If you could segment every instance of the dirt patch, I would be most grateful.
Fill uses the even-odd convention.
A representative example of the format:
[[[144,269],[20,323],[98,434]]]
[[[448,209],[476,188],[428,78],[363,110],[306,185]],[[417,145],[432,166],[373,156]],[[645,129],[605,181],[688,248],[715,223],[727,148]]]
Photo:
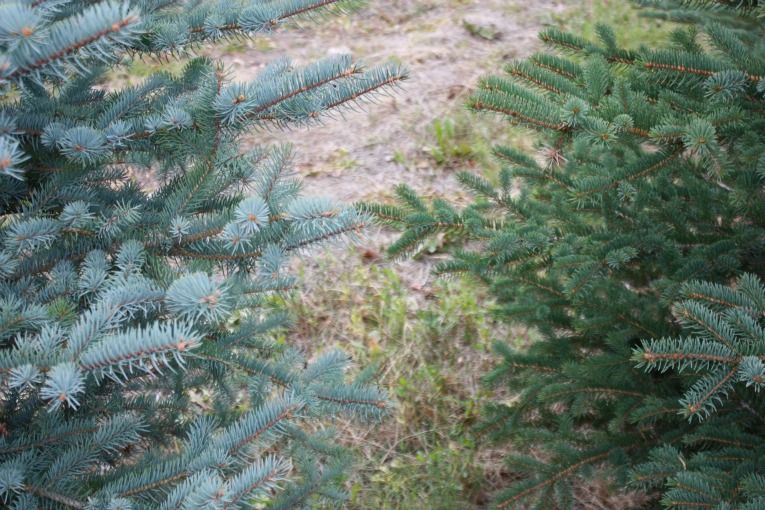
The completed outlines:
[[[245,147],[260,144],[292,143],[297,151],[297,168],[305,181],[305,194],[328,196],[346,203],[358,201],[388,201],[397,183],[407,183],[427,198],[446,197],[456,206],[468,199],[454,178],[457,171],[466,169],[461,160],[451,165],[439,165],[431,158],[428,145],[434,142],[433,123],[456,114],[468,118],[466,130],[481,125],[492,134],[508,131],[500,119],[470,115],[465,111],[464,103],[479,75],[501,72],[503,63],[528,56],[539,48],[537,34],[553,13],[561,13],[572,7],[562,2],[542,1],[531,4],[515,0],[389,0],[384,2],[373,2],[355,14],[302,25],[299,30],[286,30],[273,36],[226,47],[213,47],[209,54],[224,61],[237,81],[251,81],[272,58],[288,56],[299,66],[333,54],[349,53],[371,65],[393,62],[407,65],[412,76],[395,94],[378,96],[361,111],[348,111],[323,119],[322,125],[284,131],[255,131],[244,140]],[[431,284],[429,270],[437,260],[395,262],[395,271],[414,289]],[[362,249],[381,254],[395,238],[395,233],[371,227]],[[316,263],[307,258],[303,261],[306,281],[310,282]],[[349,265],[365,263],[357,257],[346,261]]]
[[[527,56],[538,46],[536,36],[541,26],[540,19],[566,8],[562,3],[542,1],[531,5],[518,1],[489,0],[485,1],[394,0],[373,3],[354,15],[279,33],[267,41],[259,40],[234,50],[229,49],[217,54],[231,69],[237,80],[251,80],[271,58],[286,55],[301,65],[332,54],[350,53],[372,65],[387,62],[401,62],[410,68],[411,78],[396,95],[378,97],[377,104],[367,104],[364,111],[342,113],[344,118],[325,119],[322,126],[285,132],[256,132],[247,143],[293,143],[299,154],[299,168],[306,181],[306,193],[329,196],[348,202],[365,199],[377,199],[390,193],[395,184],[405,182],[426,193],[436,195],[451,195],[457,190],[451,172],[439,172],[422,157],[422,149],[434,120],[443,118],[461,109],[469,89],[480,75],[498,71],[503,62]],[[393,157],[396,151],[419,162],[412,165],[404,165]]]

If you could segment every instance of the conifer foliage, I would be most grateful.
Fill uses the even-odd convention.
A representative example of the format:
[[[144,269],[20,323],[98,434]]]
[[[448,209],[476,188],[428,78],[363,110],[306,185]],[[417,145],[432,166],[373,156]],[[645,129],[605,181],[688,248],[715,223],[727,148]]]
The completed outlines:
[[[374,421],[389,413],[390,403],[365,372],[349,381],[347,354],[331,351],[308,363],[299,351],[286,347],[277,333],[290,319],[267,301],[270,295],[296,287],[296,279],[287,271],[290,258],[318,245],[354,243],[370,219],[356,209],[300,194],[301,184],[292,174],[293,153],[289,147],[243,149],[239,139],[251,129],[313,124],[407,78],[406,70],[391,66],[368,68],[344,55],[296,68],[287,58],[271,61],[252,83],[236,83],[222,65],[206,58],[191,58],[180,74],[154,73],[137,86],[107,92],[103,85],[107,71],[134,58],[164,59],[189,56],[200,45],[230,38],[267,34],[304,20],[354,10],[355,2],[333,0],[165,1],[4,0],[0,6],[0,321],[0,507],[18,509],[159,509],[298,508],[345,499],[339,483],[347,473],[349,455],[334,443],[328,421],[339,415]],[[130,176],[141,168],[157,176],[155,189],[145,189]]]
[[[598,27],[599,44],[552,28],[539,34],[551,50],[505,66],[506,75],[481,78],[467,105],[474,112],[499,114],[512,124],[540,132],[536,154],[529,155],[505,146],[494,150],[503,167],[496,180],[461,172],[459,181],[478,197],[473,204],[459,211],[443,200],[426,201],[407,185],[397,188],[399,206],[367,205],[367,210],[404,231],[389,251],[398,257],[416,252],[427,237],[441,232],[465,241],[436,270],[442,276],[470,274],[489,285],[498,303],[493,311],[504,320],[533,327],[542,338],[519,350],[497,341],[498,366],[484,377],[488,385],[508,388],[514,399],[487,405],[478,435],[513,442],[515,452],[533,447],[537,455],[510,454],[506,463],[521,479],[495,495],[495,508],[574,508],[576,476],[591,476],[598,466],[610,474],[617,487],[653,487],[648,505],[677,509],[752,509],[765,507],[765,401],[761,392],[765,375],[764,291],[765,203],[765,60],[760,2],[680,1],[647,3],[678,19],[709,20],[674,30],[666,46],[633,50],[621,49],[610,27]]]

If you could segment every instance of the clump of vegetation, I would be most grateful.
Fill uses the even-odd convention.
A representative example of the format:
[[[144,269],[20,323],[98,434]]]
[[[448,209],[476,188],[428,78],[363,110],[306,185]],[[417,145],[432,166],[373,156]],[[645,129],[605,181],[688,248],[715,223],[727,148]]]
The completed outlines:
[[[220,64],[205,58],[191,59],[179,73],[152,72],[138,85],[106,93],[103,78],[122,59],[184,57],[195,45],[270,32],[306,17],[345,13],[355,2],[328,0],[288,0],[269,2],[116,2],[52,1],[4,3],[0,37],[0,333],[0,498],[4,509],[285,508],[338,504],[350,497],[342,488],[350,458],[325,425],[342,415],[371,423],[389,414],[391,402],[366,371],[350,379],[348,354],[335,349],[308,361],[300,351],[272,338],[272,332],[290,325],[287,313],[265,305],[269,296],[295,288],[297,280],[288,270],[290,257],[321,245],[354,243],[370,219],[354,208],[300,195],[301,183],[292,176],[290,147],[243,149],[239,139],[252,128],[311,125],[329,110],[341,109],[404,80],[408,73],[396,65],[366,69],[345,54],[297,68],[286,58],[273,60],[252,83],[234,83]],[[149,192],[129,177],[137,171],[152,174],[157,188]]]
[[[646,503],[671,508],[762,508],[765,488],[765,403],[759,391],[765,379],[764,260],[765,106],[765,31],[758,2],[645,2],[662,7],[672,18],[696,23],[672,31],[668,46],[625,50],[609,27],[597,26],[598,43],[552,28],[540,34],[552,50],[506,66],[506,76],[482,78],[467,105],[476,112],[502,115],[512,124],[538,130],[542,137],[534,156],[504,146],[493,151],[504,167],[495,181],[465,172],[458,177],[478,197],[471,206],[458,211],[443,199],[427,203],[405,184],[397,189],[400,207],[368,204],[367,210],[404,231],[389,250],[395,257],[415,253],[430,236],[446,233],[468,241],[435,269],[442,276],[469,274],[488,285],[498,304],[491,309],[497,317],[533,328],[541,337],[523,349],[496,342],[499,363],[483,378],[488,385],[515,392],[515,400],[486,404],[478,434],[496,441],[509,441],[516,451],[505,460],[520,479],[494,496],[495,509],[531,504],[538,508],[574,508],[577,477],[589,477],[605,467],[615,488],[648,488]]]
[[[479,287],[464,281],[444,282],[434,286],[417,278],[412,283],[411,274],[400,275],[392,268],[373,262],[368,249],[355,254],[340,254],[331,252],[305,263],[306,293],[296,293],[284,302],[278,300],[277,307],[287,305],[296,319],[289,340],[317,351],[343,346],[358,364],[377,373],[389,391],[396,406],[395,415],[371,430],[351,427],[342,437],[354,437],[347,444],[363,458],[350,481],[352,495],[348,508],[421,508],[444,509],[475,508],[486,502],[486,477],[498,477],[503,468],[494,455],[478,451],[468,431],[478,419],[480,397],[487,392],[480,387],[476,365],[489,369],[492,357],[489,351],[492,339],[505,328],[485,315],[477,299],[486,293]]]

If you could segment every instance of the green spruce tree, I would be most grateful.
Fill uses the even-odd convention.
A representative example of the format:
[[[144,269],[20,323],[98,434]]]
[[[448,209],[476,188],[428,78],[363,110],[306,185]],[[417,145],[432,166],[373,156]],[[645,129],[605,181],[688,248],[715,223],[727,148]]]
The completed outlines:
[[[515,399],[487,404],[478,435],[514,445],[506,463],[521,479],[495,495],[494,508],[576,508],[575,479],[605,470],[617,487],[652,487],[646,506],[679,509],[765,509],[765,402],[760,393],[765,377],[765,289],[759,279],[765,275],[765,26],[759,1],[641,2],[664,9],[653,14],[698,22],[674,31],[665,46],[621,49],[611,28],[598,26],[599,44],[553,28],[542,31],[541,38],[551,50],[505,66],[506,75],[482,78],[467,104],[474,112],[499,114],[512,124],[540,132],[536,153],[526,154],[505,146],[494,148],[502,167],[496,182],[467,172],[459,175],[460,182],[478,197],[473,204],[459,211],[443,200],[426,201],[407,185],[396,189],[400,206],[367,205],[367,210],[404,231],[389,250],[395,257],[415,253],[427,237],[441,232],[465,241],[435,271],[442,276],[469,274],[489,285],[497,302],[493,312],[502,319],[534,328],[542,338],[521,350],[497,341],[498,365],[484,380],[493,387],[507,387]]]
[[[328,352],[309,362],[301,352],[284,344],[275,333],[290,323],[268,296],[295,288],[297,279],[288,272],[290,258],[319,245],[354,243],[370,219],[363,213],[330,200],[300,196],[301,184],[292,171],[293,154],[289,146],[243,149],[239,139],[250,130],[312,124],[406,78],[406,71],[395,66],[367,68],[347,56],[336,56],[299,68],[286,59],[272,60],[252,83],[236,83],[219,62],[193,57],[179,74],[156,72],[136,86],[106,92],[108,70],[136,59],[185,58],[203,44],[273,32],[306,19],[351,11],[357,2],[333,0],[176,1],[172,0],[4,0],[0,5],[0,431],[0,507],[16,509],[171,509],[298,508],[343,502],[349,455],[333,441],[331,422],[338,414],[372,422],[389,413],[390,403],[365,372],[349,380],[347,353]],[[147,190],[130,177],[132,172],[148,172],[156,178],[156,189]]]

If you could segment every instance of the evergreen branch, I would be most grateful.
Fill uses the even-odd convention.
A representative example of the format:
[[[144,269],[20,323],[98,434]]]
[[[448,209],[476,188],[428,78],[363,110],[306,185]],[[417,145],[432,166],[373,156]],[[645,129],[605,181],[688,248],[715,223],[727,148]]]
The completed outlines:
[[[99,229],[99,236],[104,236],[109,234],[120,222],[124,221],[128,222],[135,216],[139,207],[127,204],[123,206],[119,204],[120,205],[112,214],[107,217]]]
[[[66,484],[66,479],[94,469],[98,462],[97,454],[104,451],[115,451],[139,440],[139,430],[142,426],[138,420],[127,417],[120,418],[116,417],[107,422],[102,423],[96,433],[86,442],[76,443],[62,450],[59,449],[59,454],[46,470],[45,477],[47,481],[45,490],[52,490],[58,486]]]
[[[628,183],[641,178],[659,169],[664,167],[673,160],[678,157],[685,151],[682,147],[660,161],[634,174],[631,174],[620,180],[616,180],[606,185],[593,189],[580,192],[574,196],[578,199],[583,198],[590,195],[616,188],[622,183]]]
[[[267,293],[278,292],[285,292],[301,288],[301,286],[297,284],[293,285],[267,286],[265,287],[247,290],[242,292],[243,295],[247,295]],[[259,307],[260,304],[253,306]]]
[[[682,74],[691,74],[706,77],[711,77],[716,73],[723,70],[722,64],[718,61],[709,57],[693,55],[680,55],[664,51],[657,51],[655,52],[649,52],[643,55],[641,63],[642,67],[652,71],[673,71]]]
[[[286,251],[296,251],[308,246],[313,245],[332,240],[333,238],[342,237],[351,232],[361,235],[362,229],[367,226],[365,220],[351,225],[338,228],[329,232],[323,233],[286,246]]]
[[[738,362],[740,358],[731,356],[722,356],[708,355],[700,353],[669,352],[667,353],[653,353],[650,349],[646,349],[644,353],[642,353],[641,358],[645,360],[648,364],[652,364],[659,363],[663,361],[669,361],[676,362],[690,360],[731,364]]]
[[[272,416],[270,420],[266,422],[261,426],[249,432],[251,433],[229,449],[228,453],[232,455],[243,448],[247,444],[260,438],[284,420],[288,420],[293,418],[295,413],[299,411],[303,407],[302,404],[296,403],[292,403],[289,405],[285,405],[283,409],[276,415]]]
[[[197,352],[192,355],[193,357],[219,363],[233,370],[240,371],[252,376],[261,376],[266,375],[270,381],[284,388],[290,387],[291,381],[279,379],[274,373],[264,374],[264,372],[255,370],[242,364],[236,363],[217,357],[211,355],[203,354]]]
[[[531,179],[540,180],[548,180],[555,183],[570,189],[571,184],[562,180],[553,173],[548,170],[542,172],[534,173],[529,172],[527,173],[517,170],[514,172],[514,176],[531,180]]]
[[[328,110],[336,108],[350,102],[355,101],[362,96],[370,94],[378,90],[383,88],[405,80],[409,78],[409,74],[406,72],[402,72],[393,75],[382,81],[356,91],[350,96],[341,98],[334,102],[327,104],[325,108]]]
[[[646,414],[639,416],[643,420],[651,418],[658,416],[670,414],[676,414],[682,410],[682,408],[663,408],[656,411]]]
[[[298,16],[307,12],[325,7],[342,2],[343,0],[314,0],[317,2],[312,5],[308,5],[301,8],[294,9],[290,11],[283,13],[278,19],[283,20],[292,17]]]
[[[708,68],[689,66],[682,64],[666,63],[668,62],[651,61],[651,59],[644,59],[641,63],[645,68],[654,71],[658,70],[662,71],[673,71],[682,74],[692,74],[704,77],[711,77],[721,70],[718,66],[713,66],[713,68]],[[762,80],[764,76],[754,75],[744,72],[743,74],[750,80],[755,83]]]
[[[599,322],[595,322],[589,323],[584,327],[578,327],[577,330],[578,333],[581,334],[587,333],[594,329],[601,329],[607,326],[609,326],[618,322],[616,319],[610,319],[608,320],[604,320]]]
[[[357,65],[353,64],[349,67],[344,69],[339,69],[336,73],[319,80],[314,81],[280,95],[265,104],[259,105],[251,111],[244,115],[243,119],[257,118],[256,117],[267,110],[287,101],[297,96],[319,88],[323,86],[339,80],[348,78],[354,75],[362,72]]]
[[[397,223],[404,223],[407,227],[411,227],[413,224],[406,222],[404,216],[387,214],[381,210],[369,208],[364,211],[373,216],[382,220],[385,220]]]
[[[520,363],[514,362],[510,362],[509,365],[514,369],[519,369],[530,370],[534,372],[547,372],[551,373],[556,374],[560,373],[560,369],[553,367],[536,364]]]
[[[684,440],[687,444],[691,445],[695,443],[706,442],[720,443],[721,444],[734,446],[747,449],[753,449],[757,447],[758,443],[739,441],[718,437],[701,435],[700,435]]]
[[[184,235],[178,245],[185,245],[189,244],[214,237],[222,233],[225,227],[217,227],[198,232],[194,234]]]
[[[649,337],[654,338],[658,337],[659,335],[642,324],[638,322],[633,319],[622,314],[618,314],[617,317],[620,320],[636,328],[645,332]]]
[[[586,285],[588,281],[600,271],[605,265],[605,261],[600,261],[597,263],[593,264],[593,268],[584,276],[570,292],[572,296],[576,296],[577,293]]]
[[[132,368],[134,361],[139,363],[145,358],[151,358],[153,362],[160,355],[172,352],[182,353],[199,345],[199,339],[194,336],[192,331],[182,326],[170,324],[163,328],[155,323],[153,328],[137,329],[123,333],[112,338],[108,338],[92,347],[82,354],[80,366],[86,372],[102,371],[108,367],[112,367],[111,373],[114,374],[113,367],[122,365],[126,363]]]
[[[95,236],[96,234],[95,232],[87,230],[76,228],[65,228],[61,230],[61,233],[67,233],[89,237]]]
[[[89,434],[92,434],[97,431],[97,427],[88,427],[84,428],[80,428],[68,431],[64,433],[56,435],[50,435],[38,441],[23,445],[1,449],[0,450],[0,455],[9,455],[28,450],[40,448],[46,445],[59,443],[64,439],[73,436]],[[45,370],[49,370],[50,367],[41,367],[41,371]]]
[[[480,427],[475,433],[477,437],[482,437],[487,435],[499,429],[504,427],[509,421],[513,419],[514,415],[513,414],[509,414],[502,418],[486,426]]]
[[[10,281],[18,281],[26,277],[43,274],[48,272],[54,268],[58,262],[57,260],[49,260],[47,263],[35,265],[30,264],[30,267],[24,268],[20,267],[10,278]],[[85,259],[86,253],[72,253],[69,258],[70,261],[77,263]]]
[[[317,498],[317,496],[322,496],[337,504],[346,499],[343,493],[339,493],[335,491],[331,492],[324,490],[323,487],[335,480],[341,475],[343,467],[346,461],[343,459],[337,459],[337,461],[327,466],[317,476],[311,477],[299,484],[295,484],[292,489],[286,495],[283,501],[273,507],[273,510],[287,510],[297,508],[303,508],[308,504],[314,503],[305,501],[310,497]]]
[[[289,472],[290,468],[289,464],[285,463],[275,463],[267,475],[256,477],[254,481],[249,485],[238,490],[232,499],[224,504],[222,508],[225,510],[237,504],[239,500],[261,487],[269,487],[272,483],[281,479]],[[257,467],[263,469],[261,466],[256,465],[252,467]]]
[[[722,379],[699,398],[695,399],[693,403],[689,402],[686,406],[686,414],[695,415],[700,412],[708,401],[712,398],[735,376],[738,371],[738,366],[734,366]]]
[[[15,69],[9,76],[10,79],[17,79],[26,74],[37,71],[45,66],[68,57],[100,40],[110,37],[138,21],[138,17],[134,15],[128,15],[122,19],[113,23],[108,27],[87,37],[74,41],[65,47],[54,53],[45,56],[27,65]]]
[[[697,292],[690,292],[685,295],[690,299],[693,299],[697,301],[705,301],[717,305],[723,306],[727,308],[735,308],[740,305],[731,301],[728,301]]]
[[[515,279],[521,282],[538,288],[544,291],[555,295],[562,298],[567,298],[566,294],[535,280],[517,275],[513,275],[509,278]]]
[[[122,492],[118,494],[121,497],[127,497],[132,496],[170,485],[183,480],[188,477],[188,472],[184,471],[179,473],[158,481],[156,481],[150,484],[133,488]]]
[[[82,314],[81,319],[72,329],[70,333],[70,347],[73,348],[72,359],[77,360],[82,352],[101,331],[116,319],[121,310],[130,308],[141,303],[161,303],[164,299],[164,294],[150,296],[142,295],[136,295],[127,291],[120,299],[103,303],[99,308]]]
[[[545,82],[527,73],[525,73],[520,69],[514,68],[508,72],[513,76],[521,78],[532,83],[537,86],[555,94],[561,94],[560,89],[556,88],[552,85]]]
[[[546,397],[550,398],[568,395],[578,393],[600,393],[610,395],[624,395],[642,398],[645,396],[643,393],[613,388],[593,387],[585,387],[583,388],[578,388],[546,394]]]
[[[574,35],[567,33],[555,28],[550,28],[543,31],[539,34],[540,39],[546,43],[556,45],[567,49],[577,53],[584,53],[588,50],[592,49],[592,45],[584,39]]]
[[[271,201],[272,195],[277,184],[282,176],[292,164],[294,156],[292,152],[288,152],[284,157],[278,158],[278,168],[273,171],[262,193],[264,199],[267,203]]]
[[[330,6],[341,3],[346,0],[317,0],[314,4],[296,8],[279,14],[277,21],[281,21]],[[215,27],[221,32],[236,31],[244,30],[241,24],[235,22]],[[206,30],[206,26],[199,26],[189,28],[189,33],[194,34],[203,34]],[[277,28],[277,23],[272,21],[272,28]]]
[[[650,132],[644,129],[636,128],[637,127],[633,127],[626,129],[627,133],[646,138],[650,138],[651,136]]]
[[[670,472],[663,472],[653,473],[646,475],[634,476],[632,483],[639,483],[655,479],[662,480],[669,478],[676,474],[675,470]]]
[[[738,352],[738,350],[728,339],[723,336],[721,332],[714,328],[702,317],[694,313],[691,307],[683,306],[679,311],[678,315],[694,323],[703,330],[711,335],[716,340],[724,345],[733,352]]]
[[[471,97],[468,101],[468,107],[477,110],[485,110],[506,115],[514,119],[518,119],[531,125],[557,131],[567,132],[569,127],[562,123],[555,123],[547,122],[541,119],[537,119],[522,113],[517,109],[505,107],[501,105]]]
[[[178,246],[174,246],[171,251],[171,255],[179,255],[187,258],[221,262],[224,261],[252,260],[259,259],[262,255],[261,251],[246,252],[242,253],[229,255],[217,253],[213,254],[193,252],[183,249]]]
[[[509,498],[500,502],[496,505],[498,509],[508,508],[512,504],[525,497],[544,488],[549,485],[576,472],[583,466],[600,462],[608,458],[610,451],[602,454],[596,455],[582,460],[572,465],[541,482],[520,492]]]
[[[580,66],[570,60],[553,55],[544,53],[538,53],[531,56],[530,61],[532,65],[533,65],[570,79],[575,80],[582,74],[582,70]]]
[[[231,24],[222,25],[215,27],[222,32],[231,31],[237,31],[242,29],[241,25],[237,23],[229,23]],[[193,27],[189,28],[189,33],[194,34],[201,34],[205,33],[206,29],[203,25],[199,27]]]
[[[204,172],[197,179],[187,196],[178,209],[179,213],[183,213],[196,192],[197,192],[203,183],[215,168],[215,160],[219,149],[221,133],[221,120],[219,116],[216,116],[215,120],[213,144],[212,149],[207,159]],[[215,72],[216,84],[216,97],[220,95],[223,82],[225,75],[222,66],[217,68]]]
[[[21,488],[23,491],[60,504],[79,510],[86,510],[86,503],[77,500],[45,489],[30,486],[26,485]]]
[[[321,400],[348,405],[358,405],[371,406],[383,409],[387,408],[390,405],[386,402],[381,400],[361,400],[349,398],[334,397],[329,395],[321,394],[317,393],[316,397]]]
[[[616,423],[618,423],[620,429],[624,429],[623,428],[635,411],[636,411],[644,405],[644,400],[640,400],[634,405],[628,409],[622,412]]]
[[[672,505],[679,507],[687,506],[711,508],[717,508],[723,500],[720,498],[714,497],[710,492],[712,491],[703,491],[697,488],[682,483],[675,479],[673,482],[673,487],[684,490],[703,497],[703,498],[715,501],[715,503],[708,503],[696,501],[692,499],[687,501],[671,500]]]
[[[701,507],[706,508],[717,508],[719,505],[715,503],[705,503],[691,500],[687,501],[668,499],[666,501],[667,505],[672,507],[679,508],[686,507],[693,508],[697,508]],[[684,487],[678,484],[677,487],[682,488]]]
[[[184,406],[153,402],[149,405],[136,404],[131,402],[125,405],[126,410],[145,412],[156,412],[159,410],[172,410],[180,415],[188,411],[189,407],[185,404]],[[98,408],[93,408],[93,413],[109,414],[111,410],[107,407],[100,407]],[[134,382],[133,378],[130,382]],[[153,375],[153,372],[148,375]],[[140,378],[140,376],[135,378],[136,379]]]

